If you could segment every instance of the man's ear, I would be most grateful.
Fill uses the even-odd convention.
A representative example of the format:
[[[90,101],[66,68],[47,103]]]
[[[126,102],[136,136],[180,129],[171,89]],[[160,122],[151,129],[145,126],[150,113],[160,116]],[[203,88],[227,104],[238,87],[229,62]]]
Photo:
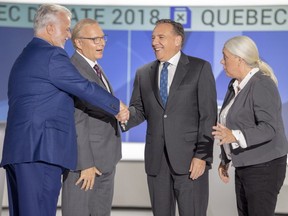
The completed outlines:
[[[46,30],[49,35],[53,35],[54,31],[54,29],[55,29],[53,24],[49,24],[46,26]]]
[[[175,44],[177,46],[181,46],[182,44],[182,38],[179,34],[177,37],[176,35]]]
[[[81,51],[82,47],[82,43],[81,39],[75,38],[77,39],[73,39],[75,40],[73,41],[77,48],[78,49],[80,49]]]

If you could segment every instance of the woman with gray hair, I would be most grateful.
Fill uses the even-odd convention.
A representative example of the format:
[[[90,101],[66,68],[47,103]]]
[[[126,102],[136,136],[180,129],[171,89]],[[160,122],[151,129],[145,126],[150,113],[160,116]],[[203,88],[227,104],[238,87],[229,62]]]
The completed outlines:
[[[227,76],[232,78],[229,85],[219,116],[218,123],[214,128],[212,133],[221,147],[221,162],[218,169],[221,180],[227,184],[229,180],[228,170],[231,160],[235,170],[235,188],[236,192],[237,208],[239,216],[270,216],[274,215],[278,194],[283,184],[285,178],[288,147],[287,137],[286,139],[281,113],[282,107],[281,99],[277,87],[277,80],[271,67],[266,63],[260,59],[257,47],[253,40],[246,36],[239,36],[229,39],[224,45],[222,63]]]

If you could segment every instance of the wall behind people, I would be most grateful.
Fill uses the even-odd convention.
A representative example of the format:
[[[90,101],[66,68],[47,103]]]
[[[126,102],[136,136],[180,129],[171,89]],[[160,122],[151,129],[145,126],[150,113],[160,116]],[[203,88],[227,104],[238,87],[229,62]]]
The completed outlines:
[[[229,7],[219,6],[184,7],[180,6],[175,7],[127,6],[66,5],[73,12],[72,26],[79,20],[85,17],[97,19],[108,36],[108,40],[105,50],[105,57],[100,63],[104,67],[108,77],[115,89],[115,95],[128,104],[137,67],[155,59],[151,47],[151,32],[157,19],[164,18],[171,18],[183,24],[186,32],[186,39],[183,51],[188,54],[208,60],[212,65],[217,86],[218,100],[218,105],[221,106],[229,79],[225,75],[220,62],[222,55],[222,48],[225,41],[235,35],[246,35],[252,38],[258,45],[259,50],[262,54],[261,58],[272,66],[279,81],[279,89],[283,104],[283,114],[286,127],[286,133],[288,137],[288,118],[284,116],[288,111],[288,93],[287,88],[288,78],[287,73],[288,63],[287,59],[288,53],[288,5],[276,6],[233,6]],[[0,3],[0,57],[1,61],[0,76],[0,121],[5,121],[7,114],[7,86],[9,73],[13,63],[16,58],[33,35],[32,26],[33,16],[38,5],[34,4],[6,3]],[[123,142],[144,142],[144,131],[146,127],[145,123],[133,129],[127,133],[123,134]],[[65,48],[71,56],[73,52],[73,45],[68,41]]]

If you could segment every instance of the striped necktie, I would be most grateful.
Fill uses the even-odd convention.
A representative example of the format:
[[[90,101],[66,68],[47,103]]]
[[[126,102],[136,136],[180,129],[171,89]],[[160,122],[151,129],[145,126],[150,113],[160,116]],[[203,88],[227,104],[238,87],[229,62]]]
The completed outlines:
[[[102,81],[102,72],[100,68],[96,63],[93,68],[95,69],[96,73],[99,77]]]

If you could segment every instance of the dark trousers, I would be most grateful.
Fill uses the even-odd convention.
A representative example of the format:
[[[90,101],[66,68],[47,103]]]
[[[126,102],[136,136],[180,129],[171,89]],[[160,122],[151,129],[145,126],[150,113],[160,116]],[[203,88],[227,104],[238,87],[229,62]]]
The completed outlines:
[[[256,165],[238,168],[236,168],[235,173],[235,186],[237,203],[237,207],[239,216],[274,216],[277,199],[278,194],[283,184],[285,178],[286,170],[287,156],[285,156],[271,161]]]
[[[31,163],[22,163],[10,165],[5,166],[7,178],[8,191],[9,205],[9,210],[10,216],[55,216],[57,207],[58,196],[60,191],[61,185],[61,175],[63,171],[61,167],[39,162],[35,162]]]
[[[95,177],[95,181],[94,185],[93,190],[86,191],[81,189],[83,181],[79,185],[75,185],[80,176],[80,172],[73,172],[65,171],[63,176],[62,199],[62,203],[61,207],[62,211],[62,216],[110,216],[114,190],[114,186],[115,168],[111,172],[101,173],[103,175]]]
[[[203,175],[196,180],[190,180],[188,172],[184,175],[177,175],[172,169],[169,164],[169,161],[166,154],[162,158],[162,162],[160,171],[157,176],[153,176],[149,175],[147,176],[149,191],[153,214],[155,216],[175,216],[175,211],[176,201],[177,201],[179,213],[180,216],[206,216],[206,214],[208,203],[208,170],[205,171]]]

